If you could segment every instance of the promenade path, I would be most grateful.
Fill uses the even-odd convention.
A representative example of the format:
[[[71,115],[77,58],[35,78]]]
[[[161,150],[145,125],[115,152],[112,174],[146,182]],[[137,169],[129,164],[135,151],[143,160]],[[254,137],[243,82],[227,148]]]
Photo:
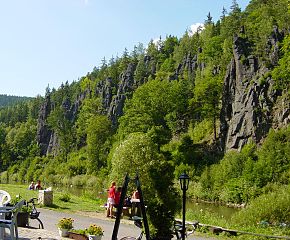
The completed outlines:
[[[68,240],[68,238],[61,238],[58,234],[58,230],[56,225],[59,219],[65,217],[69,217],[74,219],[74,229],[83,229],[88,227],[92,223],[99,225],[103,228],[104,232],[103,240],[107,240],[111,239],[112,234],[114,226],[114,219],[110,219],[105,217],[105,213],[88,213],[84,212],[77,214],[58,212],[46,209],[40,209],[41,213],[40,218],[43,222],[45,229],[41,229],[19,228],[19,240],[31,240],[29,239],[37,240],[41,239],[50,240],[57,240],[64,239]],[[137,237],[141,231],[130,220],[122,219],[120,225],[118,234],[118,238],[126,236],[132,236]],[[194,234],[187,239],[204,240],[214,240],[214,238],[209,238],[201,236],[197,236]],[[9,230],[6,230],[5,240],[9,240]],[[142,238],[145,240],[145,236]]]

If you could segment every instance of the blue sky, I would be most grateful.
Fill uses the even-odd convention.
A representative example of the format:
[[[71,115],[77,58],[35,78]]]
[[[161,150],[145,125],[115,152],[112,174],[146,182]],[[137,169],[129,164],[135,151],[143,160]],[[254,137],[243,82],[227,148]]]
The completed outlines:
[[[0,29],[1,33],[0,44],[0,94],[34,97],[39,94],[43,95],[47,86],[58,88],[62,82],[69,82],[76,81],[81,77],[92,71],[94,66],[99,66],[103,57],[110,58],[117,55],[121,56],[126,47],[130,52],[139,42],[147,45],[151,39],[164,38],[169,34],[180,37],[184,34],[185,30],[195,23],[203,23],[210,11],[214,21],[218,20],[224,6],[228,11],[233,0],[123,0],[0,0]],[[237,0],[243,10],[250,0]]]

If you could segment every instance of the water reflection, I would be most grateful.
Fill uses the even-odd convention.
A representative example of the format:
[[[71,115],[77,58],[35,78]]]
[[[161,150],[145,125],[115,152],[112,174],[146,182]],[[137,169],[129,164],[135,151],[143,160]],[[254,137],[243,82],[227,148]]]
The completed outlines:
[[[233,214],[240,210],[241,209],[229,207],[217,204],[208,203],[202,202],[187,201],[186,206],[187,211],[189,209],[195,212],[201,212],[201,211],[215,214],[222,218],[226,219],[230,219]],[[81,196],[86,196],[92,198],[97,198],[102,199],[105,203],[107,199],[107,193],[106,189],[87,188],[67,187],[55,187],[55,190],[67,192],[74,195]]]
[[[187,201],[186,206],[186,208],[191,210],[195,212],[199,212],[203,211],[204,212],[213,213],[218,216],[225,219],[230,219],[233,214],[240,210],[241,209],[229,207],[222,205],[209,203],[201,202]]]

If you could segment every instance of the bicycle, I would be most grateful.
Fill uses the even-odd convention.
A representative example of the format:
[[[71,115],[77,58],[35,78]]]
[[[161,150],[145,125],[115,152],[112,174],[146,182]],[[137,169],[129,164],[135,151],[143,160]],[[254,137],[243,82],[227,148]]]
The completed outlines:
[[[141,240],[143,236],[144,233],[143,228],[142,219],[143,219],[142,217],[134,216],[132,218],[133,222],[134,220],[134,225],[141,229],[141,231],[138,237],[137,238],[129,236],[124,237],[119,240]]]
[[[174,220],[174,227],[173,232],[176,237],[176,239],[182,239],[183,228],[182,221],[178,220]],[[185,237],[187,237],[192,234],[194,233],[197,228],[199,224],[199,222],[197,221],[195,221],[191,223],[187,222],[185,224]]]
[[[32,210],[29,215],[29,219],[28,226],[31,227],[40,229],[44,229],[44,228],[43,224],[39,217],[40,213],[36,208],[35,205],[35,200],[37,200],[37,198],[31,198],[30,200],[26,202],[27,207],[31,207],[31,211]]]

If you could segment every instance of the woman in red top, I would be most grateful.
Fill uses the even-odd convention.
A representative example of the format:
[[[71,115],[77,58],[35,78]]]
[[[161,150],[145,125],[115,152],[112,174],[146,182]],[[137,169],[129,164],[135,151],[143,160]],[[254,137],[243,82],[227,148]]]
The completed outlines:
[[[115,202],[114,207],[116,207],[117,208],[120,202],[121,193],[122,187],[118,187],[116,192],[115,193]]]
[[[107,217],[109,217],[113,218],[113,207],[115,203],[115,195],[116,187],[116,183],[114,180],[111,184],[111,186],[108,191],[108,195],[107,206],[108,206],[107,211]]]

